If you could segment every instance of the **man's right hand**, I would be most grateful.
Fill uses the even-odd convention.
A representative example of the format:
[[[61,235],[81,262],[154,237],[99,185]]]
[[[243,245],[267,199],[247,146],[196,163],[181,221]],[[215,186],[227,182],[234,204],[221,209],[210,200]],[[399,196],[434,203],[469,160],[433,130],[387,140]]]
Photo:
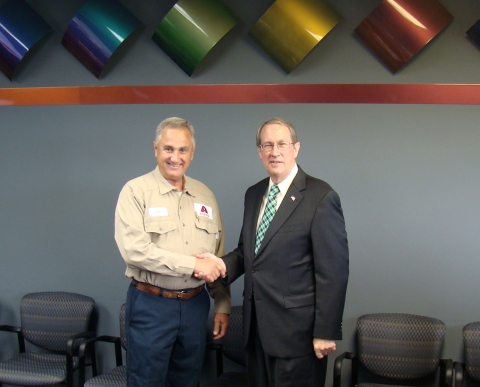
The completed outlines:
[[[223,259],[219,258],[214,255],[210,253],[201,253],[196,255],[197,258],[202,259],[210,259],[218,263],[221,267],[221,274],[222,278],[226,278],[227,271],[225,263]],[[199,279],[203,279],[207,282],[212,282],[215,280],[210,280],[204,273],[200,272],[196,273],[194,273],[194,276]]]
[[[194,277],[205,280],[205,281],[210,283],[215,281],[220,275],[223,277],[226,275],[226,269],[224,263],[223,265],[217,261],[209,258],[205,258],[196,258],[196,261],[193,273]]]

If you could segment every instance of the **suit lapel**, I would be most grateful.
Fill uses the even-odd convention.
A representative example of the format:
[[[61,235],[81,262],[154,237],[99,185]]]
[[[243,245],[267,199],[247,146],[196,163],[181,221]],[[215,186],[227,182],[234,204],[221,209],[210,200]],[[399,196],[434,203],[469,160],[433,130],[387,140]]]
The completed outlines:
[[[256,257],[259,256],[273,237],[284,224],[299,204],[303,198],[301,191],[305,189],[306,174],[299,168],[299,169],[287,192],[284,197],[280,206],[277,210],[274,217],[267,230]],[[257,209],[257,220],[259,211]]]

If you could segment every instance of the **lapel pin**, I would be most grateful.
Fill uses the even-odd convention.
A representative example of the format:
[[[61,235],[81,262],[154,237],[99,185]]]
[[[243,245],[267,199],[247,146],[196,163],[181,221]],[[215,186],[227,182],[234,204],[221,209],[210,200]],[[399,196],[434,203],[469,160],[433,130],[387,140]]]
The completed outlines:
[[[293,201],[297,200],[296,199],[292,194],[291,199]]]

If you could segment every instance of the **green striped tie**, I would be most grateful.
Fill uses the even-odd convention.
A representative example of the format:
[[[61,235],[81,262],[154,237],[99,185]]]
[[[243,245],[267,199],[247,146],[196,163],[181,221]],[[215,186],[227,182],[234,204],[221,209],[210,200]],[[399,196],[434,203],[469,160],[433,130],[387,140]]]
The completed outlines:
[[[255,255],[256,255],[260,247],[262,241],[268,228],[270,223],[275,215],[276,209],[276,196],[279,192],[278,185],[273,184],[271,188],[269,193],[268,198],[264,212],[257,233],[256,237],[255,250]]]

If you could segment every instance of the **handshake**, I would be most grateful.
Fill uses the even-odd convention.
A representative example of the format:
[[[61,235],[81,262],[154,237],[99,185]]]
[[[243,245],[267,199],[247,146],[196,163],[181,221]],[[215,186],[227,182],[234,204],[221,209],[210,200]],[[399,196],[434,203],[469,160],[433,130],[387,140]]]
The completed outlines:
[[[221,276],[223,279],[226,275],[226,266],[223,260],[217,257],[210,253],[202,253],[196,255],[196,261],[193,273],[193,276],[198,279],[202,279],[209,283],[213,282]]]

